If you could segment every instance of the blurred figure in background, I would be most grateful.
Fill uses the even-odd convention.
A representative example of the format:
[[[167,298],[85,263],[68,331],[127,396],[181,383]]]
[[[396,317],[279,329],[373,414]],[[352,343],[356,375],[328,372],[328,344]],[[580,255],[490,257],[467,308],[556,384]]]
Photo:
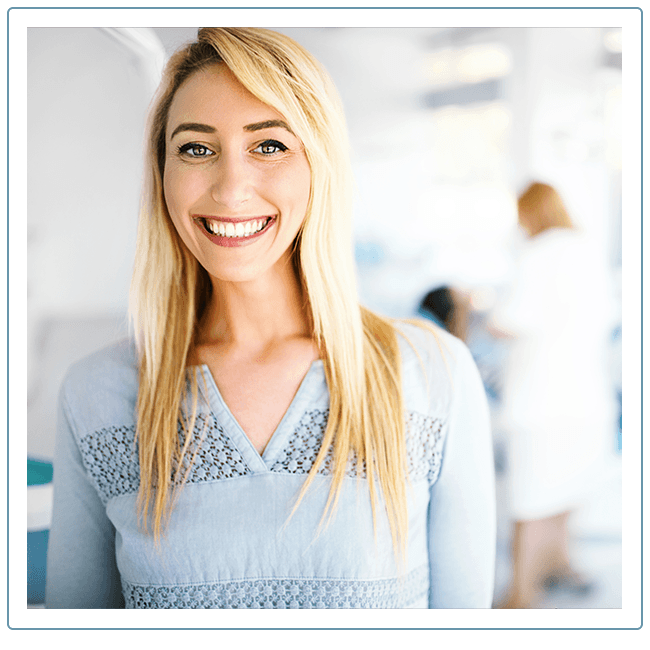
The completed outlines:
[[[469,300],[463,292],[444,286],[431,291],[423,298],[419,307],[419,313],[445,329],[461,340],[466,341],[469,315]]]
[[[491,317],[491,330],[495,335],[512,337],[512,344],[504,370],[503,417],[508,436],[508,474],[509,512],[514,524],[512,543],[512,581],[501,608],[534,608],[543,587],[558,585],[587,592],[591,586],[573,567],[569,552],[568,517],[595,487],[613,440],[613,396],[606,371],[606,346],[613,325],[608,274],[604,265],[573,224],[557,191],[549,185],[533,182],[518,200],[518,222],[526,235],[511,288]]]

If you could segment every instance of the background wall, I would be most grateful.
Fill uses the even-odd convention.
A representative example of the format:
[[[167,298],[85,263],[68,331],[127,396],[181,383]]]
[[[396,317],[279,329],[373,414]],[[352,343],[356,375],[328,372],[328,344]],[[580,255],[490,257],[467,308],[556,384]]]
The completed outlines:
[[[126,309],[134,252],[141,179],[142,146],[145,112],[158,80],[155,49],[142,58],[136,40],[126,41],[115,31],[87,28],[31,28],[28,35],[28,266],[28,308],[29,374],[28,451],[31,456],[45,460],[52,458],[56,398],[63,373],[70,363],[126,333]],[[165,54],[157,42],[161,57]]]

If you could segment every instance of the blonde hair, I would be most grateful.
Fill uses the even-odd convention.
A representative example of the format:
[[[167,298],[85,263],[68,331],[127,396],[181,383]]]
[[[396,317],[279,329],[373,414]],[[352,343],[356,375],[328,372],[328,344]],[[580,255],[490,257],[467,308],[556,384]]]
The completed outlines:
[[[573,223],[559,194],[552,186],[538,182],[534,182],[522,193],[518,200],[519,223],[526,228],[532,237],[550,228],[574,228]]]
[[[358,306],[351,232],[351,173],[345,120],[338,96],[327,74],[306,50],[286,36],[263,29],[205,28],[198,31],[198,40],[171,56],[150,114],[145,193],[139,225],[135,268],[131,293],[131,308],[139,354],[140,380],[137,407],[137,432],[141,479],[139,502],[146,526],[151,515],[156,538],[171,510],[170,488],[182,484],[181,472],[195,421],[198,389],[197,372],[191,373],[189,395],[186,388],[186,366],[198,321],[212,291],[208,276],[178,236],[165,205],[162,186],[165,152],[165,132],[169,107],[179,86],[195,72],[217,63],[225,64],[249,92],[282,114],[304,146],[311,169],[311,194],[304,222],[295,243],[295,262],[312,317],[314,339],[321,350],[330,397],[329,417],[321,448],[299,495],[296,508],[332,448],[331,486],[322,521],[334,512],[348,463],[354,457],[367,476],[376,527],[379,492],[383,498],[396,553],[405,550],[407,525],[406,494],[405,426],[401,385],[401,365],[396,331],[392,323]],[[186,436],[183,446],[179,442],[179,420]],[[187,413],[180,406],[188,404]]]

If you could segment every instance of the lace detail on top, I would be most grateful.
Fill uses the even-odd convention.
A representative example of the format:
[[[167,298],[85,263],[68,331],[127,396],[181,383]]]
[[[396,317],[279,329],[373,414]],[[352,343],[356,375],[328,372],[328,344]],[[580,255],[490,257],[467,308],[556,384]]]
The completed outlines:
[[[407,415],[407,434],[406,439],[408,473],[412,481],[426,478],[431,486],[438,479],[442,457],[442,449],[444,441],[444,424],[442,420],[411,411]]]
[[[271,468],[273,472],[297,474],[307,474],[313,466],[321,446],[328,420],[329,410],[320,410],[316,409],[305,413],[301,419],[283,451],[278,456]],[[346,476],[357,476],[358,471],[363,478],[366,474],[365,462],[360,469],[355,458],[351,458],[346,469]],[[333,449],[330,447],[318,471],[319,474],[330,474],[333,467]]]
[[[226,479],[251,474],[251,470],[241,455],[212,414],[198,413],[194,428],[194,436],[185,455],[180,477],[183,477],[191,462],[191,467],[187,479],[187,483],[193,483]],[[184,433],[179,424],[179,442],[182,447],[185,440]]]
[[[84,463],[104,503],[119,495],[137,493],[140,483],[138,453],[134,426],[102,428],[82,438],[79,445]],[[182,468],[177,475],[179,480],[187,474],[187,483],[209,482],[253,474],[251,469],[212,414],[198,413],[195,424],[193,438],[185,455]],[[407,467],[411,480],[427,480],[431,485],[437,478],[441,465],[443,436],[443,424],[441,420],[410,411],[407,416]],[[327,422],[329,410],[311,410],[304,414],[286,446],[271,467],[271,472],[298,474],[307,474],[311,469],[321,446]],[[346,467],[346,477],[366,477],[365,462],[360,467],[353,456]],[[319,470],[319,474],[330,474],[333,466],[333,452],[330,448]],[[179,443],[184,445],[184,434],[179,424]]]
[[[444,440],[442,420],[414,412],[408,412],[406,422],[407,470],[412,481],[426,479],[433,484],[437,478],[441,466],[442,446]],[[329,413],[329,410],[313,410],[305,413],[285,448],[280,454],[270,469],[275,472],[298,474],[308,473],[313,466],[322,443]],[[355,458],[351,458],[346,469],[346,477],[356,477],[359,472],[361,477],[366,478],[365,462],[359,469]],[[317,473],[322,474],[330,474],[333,466],[333,451],[331,447]]]
[[[102,428],[82,438],[79,445],[84,463],[104,503],[110,499],[121,495],[137,493],[140,483],[139,461],[134,426]],[[185,455],[183,465],[178,476],[178,481],[183,478],[191,461],[192,465],[186,479],[187,483],[197,483],[225,479],[252,473],[250,469],[212,414],[198,413],[193,432],[193,438]],[[184,445],[185,436],[179,424],[179,445]]]
[[[138,492],[140,479],[137,445],[135,443],[135,427],[131,426],[109,427],[100,429],[85,436],[78,442],[83,461],[103,502],[123,494]]]
[[[365,580],[308,578],[273,578],[247,579],[188,585],[148,586],[133,585],[122,579],[126,608],[198,609],[263,608],[276,609],[295,608],[299,609],[314,608],[340,609],[357,608],[406,608],[427,597],[429,586],[428,570],[425,565],[402,577]]]

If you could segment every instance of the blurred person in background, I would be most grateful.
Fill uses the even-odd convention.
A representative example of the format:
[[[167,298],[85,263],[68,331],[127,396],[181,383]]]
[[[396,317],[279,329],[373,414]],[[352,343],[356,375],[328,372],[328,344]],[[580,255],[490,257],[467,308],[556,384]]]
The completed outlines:
[[[493,594],[496,538],[495,493],[488,406],[478,371],[465,344],[441,329],[388,320],[358,304],[351,241],[351,171],[345,122],[335,88],[316,60],[289,37],[263,29],[202,28],[196,40],[172,55],[149,121],[146,189],[140,221],[132,295],[135,337],[105,349],[73,365],[62,386],[54,476],[54,506],[48,561],[46,606],[54,608],[489,608]]]
[[[442,327],[461,340],[466,341],[468,326],[468,321],[470,317],[470,302],[468,297],[463,291],[446,286],[442,286],[428,292],[419,305],[419,313]]]
[[[570,555],[569,517],[596,486],[612,443],[614,427],[613,396],[606,370],[606,346],[613,327],[609,280],[604,263],[572,222],[559,193],[548,184],[533,182],[518,199],[518,222],[525,235],[512,286],[491,316],[490,331],[497,336],[513,338],[503,377],[503,417],[508,439],[507,452],[509,511],[514,527],[512,538],[512,578],[505,600],[497,606],[504,608],[534,608],[544,587],[562,586],[586,593],[592,586],[574,567]]]

